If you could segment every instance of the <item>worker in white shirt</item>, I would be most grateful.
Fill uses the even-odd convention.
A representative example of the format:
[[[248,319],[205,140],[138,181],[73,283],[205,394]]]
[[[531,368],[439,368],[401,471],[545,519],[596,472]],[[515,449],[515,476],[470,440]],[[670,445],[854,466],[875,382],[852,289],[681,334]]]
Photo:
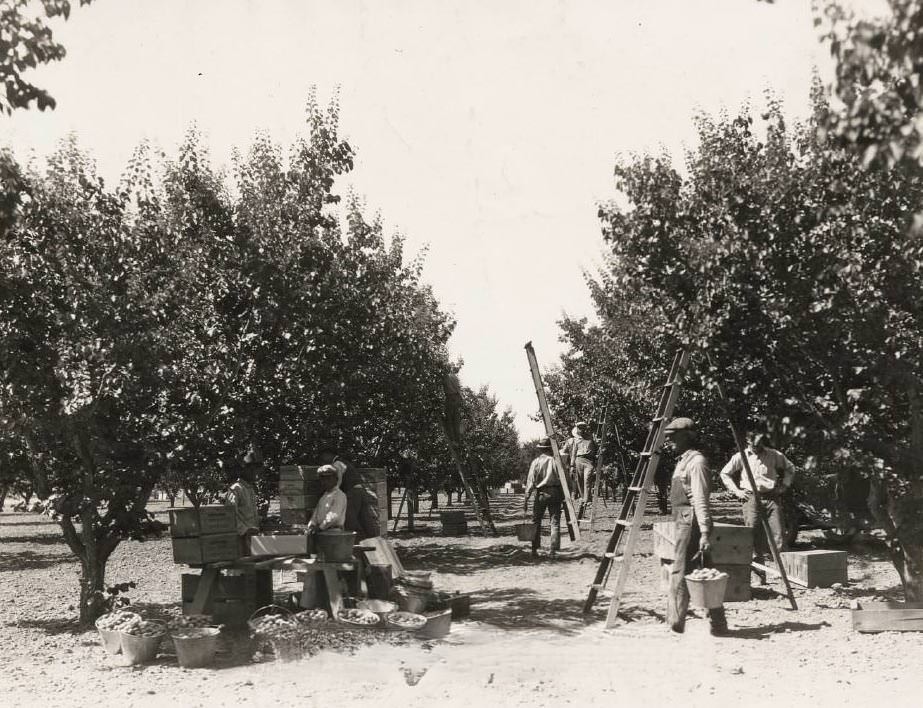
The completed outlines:
[[[260,521],[257,496],[254,487],[256,472],[262,468],[262,456],[256,451],[251,449],[243,459],[240,467],[229,475],[230,484],[227,495],[227,503],[235,507],[236,523],[236,530],[239,537],[240,554],[247,557],[250,553],[249,546],[250,537],[259,533]]]
[[[318,502],[307,527],[309,533],[334,529],[342,529],[345,521],[347,501],[346,495],[338,486],[338,474],[336,468],[329,464],[318,467],[318,477],[323,493]]]
[[[768,436],[764,427],[758,426],[746,434],[747,447],[745,451],[747,461],[760,496],[764,513],[768,521],[777,548],[781,550],[785,541],[782,495],[790,488],[795,476],[795,467],[782,453],[768,446]],[[769,548],[762,527],[759,521],[755,499],[750,482],[744,470],[740,452],[734,454],[721,471],[721,479],[726,488],[743,502],[744,524],[754,528],[754,550],[756,559],[762,563]]]
[[[533,507],[533,516],[534,530],[531,545],[533,558],[538,557],[538,549],[540,545],[542,521],[547,510],[551,518],[550,558],[554,558],[560,547],[560,523],[564,497],[552,451],[551,438],[543,437],[535,447],[539,455],[530,465],[525,492],[525,504],[534,490],[536,495]]]

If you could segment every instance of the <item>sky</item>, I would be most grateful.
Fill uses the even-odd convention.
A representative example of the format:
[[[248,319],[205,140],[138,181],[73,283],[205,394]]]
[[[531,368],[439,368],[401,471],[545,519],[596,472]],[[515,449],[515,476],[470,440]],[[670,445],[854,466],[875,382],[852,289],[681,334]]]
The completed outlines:
[[[387,230],[404,234],[409,253],[428,248],[424,277],[458,323],[449,348],[464,361],[462,383],[476,388],[485,384],[513,411],[523,440],[542,434],[523,344],[532,340],[543,368],[553,365],[562,352],[557,323],[563,315],[595,317],[582,272],[595,269],[603,246],[597,216],[597,202],[614,197],[613,167],[617,156],[667,149],[676,156],[695,143],[693,119],[697,112],[734,111],[748,99],[758,106],[767,87],[781,96],[791,117],[806,116],[812,70],[829,77],[829,52],[817,39],[808,1],[690,0],[96,0],[53,27],[68,57],[29,76],[57,99],[56,111],[22,111],[0,121],[0,144],[10,145],[22,158],[45,155],[69,131],[95,156],[102,176],[116,181],[136,144],[146,138],[171,154],[193,121],[205,135],[215,164],[228,165],[233,147],[246,148],[257,129],[286,144],[304,128],[304,101],[312,84],[324,101],[339,88],[342,133],[358,153],[355,170],[339,185],[363,196],[370,211],[380,211]]]

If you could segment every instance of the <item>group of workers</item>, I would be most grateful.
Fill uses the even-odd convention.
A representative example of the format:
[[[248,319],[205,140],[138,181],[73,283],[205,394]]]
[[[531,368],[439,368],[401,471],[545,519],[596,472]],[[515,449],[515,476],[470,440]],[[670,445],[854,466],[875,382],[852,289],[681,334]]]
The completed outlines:
[[[374,495],[362,485],[360,476],[356,469],[332,449],[324,448],[320,453],[321,465],[317,470],[318,481],[322,492],[306,528],[308,534],[331,530],[355,531],[357,541],[380,536],[380,526],[377,501]],[[240,539],[242,555],[249,555],[249,538],[260,531],[260,516],[254,480],[263,468],[262,456],[252,448],[244,457],[228,490],[227,501],[236,508],[237,533]]]
[[[667,619],[672,630],[680,634],[684,631],[689,599],[685,578],[688,568],[697,561],[703,566],[710,565],[712,518],[710,507],[711,476],[706,458],[698,448],[698,432],[695,423],[688,417],[676,417],[665,427],[665,442],[677,456],[668,495],[674,522],[674,558],[670,578]],[[746,434],[746,460],[776,547],[784,548],[784,523],[781,498],[791,486],[795,476],[795,467],[782,453],[768,446],[768,433],[764,427],[756,426]],[[552,454],[551,439],[545,436],[537,445],[538,455],[530,466],[525,491],[527,501],[534,491],[532,555],[537,557],[541,539],[541,524],[547,512],[551,518],[550,556],[554,558],[560,547],[560,522],[564,499],[564,494]],[[759,513],[750,476],[744,473],[744,460],[738,451],[719,472],[726,489],[743,502],[744,524],[754,528],[754,559],[764,563],[768,545],[759,522]],[[570,471],[576,495],[586,503],[595,464],[596,447],[586,423],[578,423],[571,438],[562,449],[562,458],[570,461]],[[724,607],[707,610],[712,634],[723,636],[728,630]]]

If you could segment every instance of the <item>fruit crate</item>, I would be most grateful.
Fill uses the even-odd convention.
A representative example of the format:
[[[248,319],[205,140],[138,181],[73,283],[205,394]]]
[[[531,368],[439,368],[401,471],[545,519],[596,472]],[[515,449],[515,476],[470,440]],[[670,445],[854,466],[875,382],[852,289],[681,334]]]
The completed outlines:
[[[236,560],[240,555],[240,544],[238,535],[234,533],[207,535],[189,538],[173,538],[173,554],[174,562],[179,564],[198,565],[214,562]]]
[[[280,481],[318,481],[317,471],[318,466],[293,465],[279,467]]]
[[[714,523],[711,537],[711,562],[717,565],[750,565],[753,553],[753,529],[747,526],[722,523]],[[653,525],[653,535],[654,553],[658,558],[670,560],[674,559],[675,527],[674,522],[658,522]]]
[[[813,550],[807,551],[785,552],[780,554],[787,574],[807,587],[829,587],[836,583],[848,583],[847,560],[847,551]]]
[[[232,533],[236,533],[236,511],[234,507],[217,504],[215,505],[203,505],[197,509],[193,507],[176,507],[168,509],[172,538],[189,538],[202,535]]]

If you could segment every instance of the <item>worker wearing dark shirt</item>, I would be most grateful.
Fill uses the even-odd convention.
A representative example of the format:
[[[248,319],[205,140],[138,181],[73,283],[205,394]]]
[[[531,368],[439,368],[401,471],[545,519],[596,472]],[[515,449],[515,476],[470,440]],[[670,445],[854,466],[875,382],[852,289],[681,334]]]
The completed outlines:
[[[344,530],[356,532],[357,540],[380,536],[380,522],[378,512],[378,502],[377,497],[363,486],[359,474],[351,465],[347,465],[343,475],[341,488],[346,495],[347,503]]]

